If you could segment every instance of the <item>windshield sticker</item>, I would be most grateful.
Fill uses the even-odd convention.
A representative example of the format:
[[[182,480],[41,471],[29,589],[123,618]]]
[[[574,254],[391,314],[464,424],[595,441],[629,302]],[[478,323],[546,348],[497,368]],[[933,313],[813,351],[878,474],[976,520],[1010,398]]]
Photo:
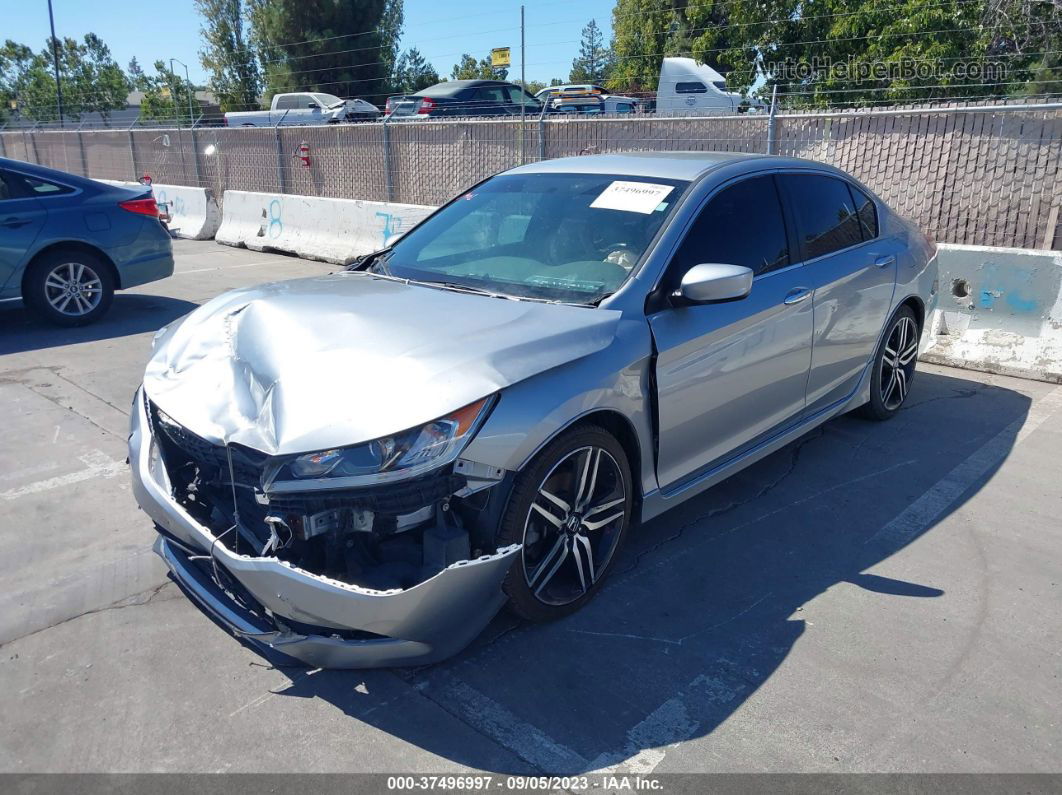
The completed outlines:
[[[592,208],[610,209],[647,214],[653,213],[667,195],[673,190],[673,186],[649,183],[626,181],[614,181],[590,204]]]

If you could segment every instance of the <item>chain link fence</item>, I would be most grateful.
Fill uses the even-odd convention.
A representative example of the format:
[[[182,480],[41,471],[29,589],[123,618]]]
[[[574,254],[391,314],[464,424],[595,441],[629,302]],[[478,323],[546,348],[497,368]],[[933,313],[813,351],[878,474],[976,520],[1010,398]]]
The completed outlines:
[[[806,158],[838,166],[865,182],[896,210],[915,221],[940,242],[1055,249],[1062,247],[1059,219],[1062,149],[1062,105],[1049,103],[996,105],[956,104],[871,110],[698,117],[635,116],[382,122],[309,127],[162,129],[0,132],[0,154],[92,177],[131,180],[148,173],[156,183],[209,187],[219,198],[229,189],[432,205],[442,203],[481,179],[521,163],[585,153],[676,150],[769,153]],[[298,158],[303,144],[310,164]]]

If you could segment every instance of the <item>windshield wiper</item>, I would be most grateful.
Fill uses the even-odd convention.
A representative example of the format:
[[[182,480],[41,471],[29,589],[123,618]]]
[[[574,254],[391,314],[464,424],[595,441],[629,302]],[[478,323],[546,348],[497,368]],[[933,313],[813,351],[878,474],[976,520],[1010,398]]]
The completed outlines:
[[[366,272],[377,273],[381,275],[389,276],[393,275],[386,263],[386,255],[391,254],[392,248],[388,247],[372,253],[363,256],[354,261],[348,268],[348,270],[365,270]]]
[[[498,298],[502,298],[514,300],[521,300],[519,297],[493,291],[483,288],[453,282],[437,281],[430,281],[410,280],[428,286],[434,285],[455,291],[464,292]]]

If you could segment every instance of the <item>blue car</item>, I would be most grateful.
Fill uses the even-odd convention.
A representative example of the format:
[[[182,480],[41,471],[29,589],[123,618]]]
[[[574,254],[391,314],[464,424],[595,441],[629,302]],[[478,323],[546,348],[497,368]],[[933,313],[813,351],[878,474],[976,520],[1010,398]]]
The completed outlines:
[[[116,291],[164,278],[173,274],[174,265],[171,238],[159,218],[158,208],[149,188],[138,190],[112,186],[57,170],[0,157],[0,300],[22,299],[27,306],[52,323],[73,327],[93,322],[106,313]]]

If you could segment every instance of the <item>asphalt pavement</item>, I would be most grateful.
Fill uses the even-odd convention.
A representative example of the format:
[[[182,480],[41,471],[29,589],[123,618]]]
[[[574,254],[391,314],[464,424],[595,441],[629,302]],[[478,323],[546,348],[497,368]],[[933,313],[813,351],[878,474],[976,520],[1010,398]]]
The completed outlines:
[[[921,365],[906,409],[888,424],[840,417],[701,496],[636,530],[607,586],[582,612],[550,625],[526,625],[503,613],[462,655],[431,668],[361,671],[311,671],[238,642],[185,598],[150,551],[152,524],[133,502],[125,460],[128,410],[156,329],[227,288],[331,271],[335,266],[191,241],[176,241],[176,276],[118,296],[104,321],[83,329],[48,328],[15,305],[0,306],[0,532],[2,536],[0,638],[0,771],[488,772],[570,774],[604,769],[635,772],[1062,772],[1062,386]]]

